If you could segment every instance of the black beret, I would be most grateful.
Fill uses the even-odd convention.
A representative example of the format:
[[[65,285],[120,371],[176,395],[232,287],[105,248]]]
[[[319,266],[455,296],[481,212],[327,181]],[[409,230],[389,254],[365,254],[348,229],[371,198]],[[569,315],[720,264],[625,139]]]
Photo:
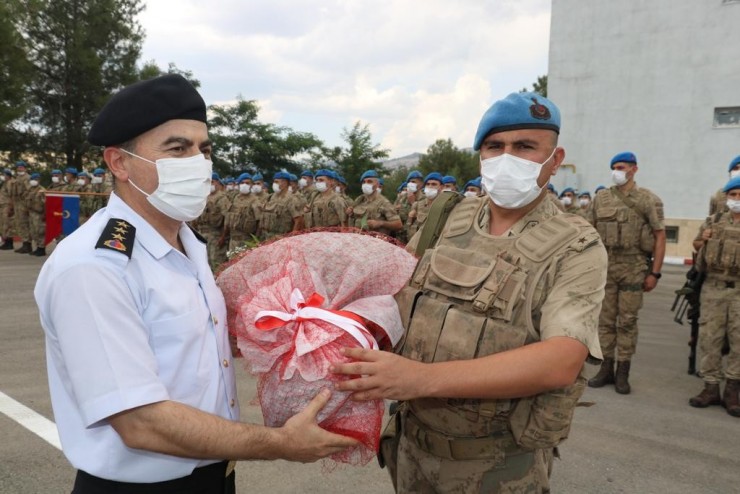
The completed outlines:
[[[170,120],[183,119],[207,122],[205,102],[195,88],[183,77],[177,74],[170,74],[139,82],[126,87],[111,97],[95,119],[88,134],[88,140],[92,145],[105,146],[116,145],[130,140]]]

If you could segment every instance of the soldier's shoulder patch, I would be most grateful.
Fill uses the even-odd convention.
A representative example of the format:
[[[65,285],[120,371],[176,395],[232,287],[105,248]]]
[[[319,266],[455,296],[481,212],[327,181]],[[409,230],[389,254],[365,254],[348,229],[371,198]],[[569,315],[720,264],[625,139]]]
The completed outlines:
[[[187,225],[191,230],[196,238],[198,240],[204,244],[207,244],[207,240],[194,228],[191,225],[187,224]]]
[[[125,254],[130,260],[134,244],[136,228],[125,220],[112,218],[108,222],[97,242],[95,248],[101,248],[113,250]]]

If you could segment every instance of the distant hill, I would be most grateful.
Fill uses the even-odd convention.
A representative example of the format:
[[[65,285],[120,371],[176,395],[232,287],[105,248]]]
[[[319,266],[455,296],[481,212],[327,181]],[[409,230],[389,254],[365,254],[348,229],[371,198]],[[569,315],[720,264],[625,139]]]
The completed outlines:
[[[393,171],[401,167],[412,168],[417,166],[423,154],[417,152],[402,157],[394,158],[389,159],[382,162],[386,170]]]

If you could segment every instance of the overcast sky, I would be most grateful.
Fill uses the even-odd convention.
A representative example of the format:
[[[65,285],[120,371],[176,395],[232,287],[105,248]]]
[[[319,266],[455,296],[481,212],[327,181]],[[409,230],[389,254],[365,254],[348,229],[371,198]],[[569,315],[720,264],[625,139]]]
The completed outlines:
[[[341,132],[358,120],[369,125],[375,142],[390,150],[391,158],[424,151],[437,139],[451,138],[459,148],[470,147],[480,116],[495,100],[531,85],[539,75],[547,74],[550,12],[550,0],[266,0],[149,0],[139,19],[146,33],[142,56],[143,61],[153,60],[163,69],[172,61],[181,69],[191,70],[201,82],[201,91],[207,104],[226,104],[239,96],[260,103],[260,120],[315,134],[328,145],[342,145]]]

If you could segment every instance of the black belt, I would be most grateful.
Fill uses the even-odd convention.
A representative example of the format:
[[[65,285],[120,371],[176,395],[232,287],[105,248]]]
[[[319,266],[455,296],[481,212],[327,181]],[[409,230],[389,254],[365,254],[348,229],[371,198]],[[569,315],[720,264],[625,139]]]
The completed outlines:
[[[78,469],[72,494],[194,494],[235,494],[235,474],[233,470],[229,472],[229,462],[224,461],[194,469],[191,475],[171,480],[149,483],[133,483],[108,480],[91,475]]]
[[[732,289],[736,288],[736,281],[714,280],[712,280],[712,284],[717,287],[722,288],[727,288]]]

